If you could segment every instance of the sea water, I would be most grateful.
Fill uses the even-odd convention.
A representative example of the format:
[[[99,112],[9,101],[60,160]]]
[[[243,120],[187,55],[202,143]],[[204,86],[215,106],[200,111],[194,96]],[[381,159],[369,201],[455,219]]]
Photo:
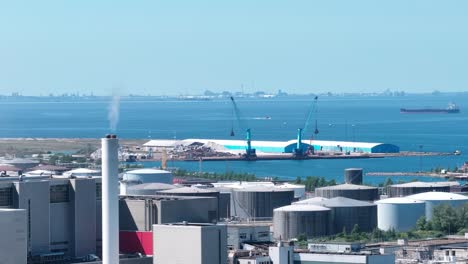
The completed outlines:
[[[305,128],[304,140],[311,138],[317,121],[318,139],[391,143],[399,146],[402,151],[431,151],[452,152],[459,149],[463,154],[459,156],[407,157],[376,159],[280,161],[239,161],[217,162],[169,162],[171,166],[197,171],[224,172],[229,171],[253,173],[261,177],[276,177],[293,179],[299,176],[322,176],[342,182],[344,169],[350,167],[361,167],[368,172],[380,172],[429,170],[436,167],[451,168],[462,165],[467,158],[468,128],[468,109],[461,105],[461,114],[400,114],[400,107],[413,108],[430,107],[445,108],[450,101],[461,104],[468,101],[468,94],[436,95],[374,96],[342,96],[320,97],[308,123],[306,121],[309,112],[313,107],[314,96],[283,97],[266,99],[237,99],[239,113],[236,114],[229,99],[219,99],[207,101],[162,100],[151,97],[122,98],[120,108],[120,118],[116,132],[120,138],[161,139],[209,138],[216,139],[243,139],[245,128],[251,128],[253,140],[286,140],[295,139],[297,128]],[[89,138],[98,138],[109,132],[108,114],[110,99],[102,98],[55,98],[0,98],[0,137]],[[374,177],[365,177],[365,182],[376,183],[384,181],[386,177]],[[409,180],[415,177],[394,177],[396,179]],[[146,163],[145,166],[157,166],[159,163]],[[422,178],[422,180],[439,180],[436,178]],[[235,137],[230,136],[231,130],[235,131]]]

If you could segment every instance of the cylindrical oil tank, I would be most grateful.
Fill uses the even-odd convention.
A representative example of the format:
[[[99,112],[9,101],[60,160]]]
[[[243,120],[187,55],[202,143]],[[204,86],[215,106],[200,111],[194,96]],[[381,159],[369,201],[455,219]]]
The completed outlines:
[[[426,193],[421,193],[409,196],[407,198],[424,201],[426,205],[425,215],[427,220],[431,220],[432,219],[434,207],[441,204],[447,204],[454,207],[464,206],[463,205],[468,202],[468,197],[463,195],[451,193],[443,192],[424,192]]]
[[[344,173],[345,179],[345,183],[354,184],[362,184],[363,180],[363,169],[361,168],[347,168]]]
[[[378,188],[369,186],[349,184],[342,184],[340,185],[331,186],[325,187],[317,188],[315,192],[316,196],[325,197],[325,198],[344,197],[357,200],[366,201],[373,201],[378,200],[379,197]]]
[[[294,191],[294,197],[296,200],[303,199],[305,196],[305,185],[294,184],[288,183],[283,183],[285,184],[276,185],[276,187],[281,188],[290,189]]]
[[[404,232],[410,230],[414,228],[418,219],[425,215],[425,202],[409,198],[400,197],[396,198],[391,198],[380,200],[375,202],[377,205],[377,209],[378,217],[377,215],[378,227],[379,229],[387,231],[393,229],[398,232]]]
[[[454,184],[449,182],[411,182],[407,183],[399,184],[392,185],[387,187],[387,191],[388,197],[403,197],[415,194],[426,192],[431,192],[435,191],[440,192],[450,192],[450,187]]]
[[[123,182],[146,183],[159,183],[172,184],[173,182],[173,176],[171,172],[163,170],[155,169],[138,169],[134,170],[128,171],[123,174]]]
[[[273,227],[274,235],[275,239],[287,240],[292,239],[304,234],[309,238],[315,237],[326,236],[330,234],[330,209],[321,206],[308,204],[301,204],[299,205],[291,205],[278,208],[274,210]]]
[[[144,184],[139,184],[130,186],[127,188],[126,195],[154,195],[161,191],[173,189],[178,188],[180,188],[180,186],[170,185],[172,184],[158,183],[142,183]]]
[[[273,209],[292,204],[294,197],[294,191],[289,189],[265,186],[253,186],[251,187],[232,189],[232,200],[231,215],[243,218],[271,218],[273,215]]]
[[[370,232],[377,227],[377,207],[375,204],[363,201],[342,197],[336,197],[316,203],[317,204],[331,209],[331,221],[333,224],[331,232],[335,234],[342,232],[344,228],[348,233],[353,229],[355,225],[358,225],[360,230],[364,232]]]

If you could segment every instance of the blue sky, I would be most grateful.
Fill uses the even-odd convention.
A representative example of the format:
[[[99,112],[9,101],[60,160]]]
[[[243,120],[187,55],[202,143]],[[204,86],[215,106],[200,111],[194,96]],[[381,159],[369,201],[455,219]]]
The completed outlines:
[[[229,1],[174,1],[105,1],[87,0],[75,1],[57,0],[27,1],[0,1],[0,95],[16,91],[25,94],[41,94],[71,92],[109,94],[117,86],[122,93],[149,94],[182,94],[199,93],[205,90],[220,91],[240,91],[242,86],[246,92],[257,90],[274,91],[281,89],[293,93],[380,91],[387,89],[420,92],[436,90],[447,91],[466,91],[468,87],[468,15],[468,1],[421,1],[417,0],[367,1],[332,0],[252,1],[245,0]]]

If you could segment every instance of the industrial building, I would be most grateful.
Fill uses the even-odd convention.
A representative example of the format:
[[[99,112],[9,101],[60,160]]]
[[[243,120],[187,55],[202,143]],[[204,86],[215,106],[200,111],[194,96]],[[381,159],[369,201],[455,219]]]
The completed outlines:
[[[420,193],[427,192],[450,192],[451,187],[460,184],[456,182],[449,182],[412,182],[400,184],[391,185],[387,187],[387,193],[388,197],[402,197]]]
[[[302,149],[313,149],[316,151],[362,153],[398,153],[400,150],[398,146],[392,144],[380,143],[357,142],[337,141],[313,140],[302,140]],[[207,139],[186,139],[178,141],[166,140],[152,140],[144,144],[144,147],[148,149],[153,149],[172,148],[177,145],[189,145],[196,142],[208,145],[216,145],[222,148],[226,151],[239,152],[245,151],[247,147],[247,142],[244,140],[229,140]],[[258,152],[269,153],[293,153],[297,146],[297,140],[281,141],[260,141],[252,140],[250,146]]]
[[[366,232],[370,232],[377,227],[377,207],[375,204],[363,201],[351,199],[343,197],[337,197],[318,202],[315,204],[331,209],[330,216],[330,220],[332,224],[331,234],[336,234],[345,230],[349,232],[353,229],[355,225],[358,225],[361,231]]]
[[[381,254],[381,252],[341,250],[343,251],[322,250],[322,247],[313,247],[318,249],[317,251],[313,250],[295,250],[294,245],[282,242],[278,242],[278,245],[270,245],[267,252],[259,248],[251,249],[248,256],[233,258],[231,263],[258,264],[326,264],[395,264],[395,255],[391,254]],[[351,245],[343,245],[346,246],[353,246]]]
[[[153,225],[153,243],[154,249],[153,264],[177,264],[181,263],[202,264],[214,264],[227,263],[227,228],[223,225],[197,224],[192,224],[185,222],[180,224],[158,225]]]
[[[20,169],[20,170],[25,171],[38,165],[39,164],[39,160],[20,158],[15,158],[7,159],[3,158],[1,159],[0,160],[0,164],[5,165],[10,165]]]
[[[225,223],[221,223],[220,225],[227,225],[227,242],[228,248],[232,250],[236,250],[240,249],[243,243],[255,242],[256,243],[266,243],[272,241],[271,229],[271,223],[265,222],[229,222]]]
[[[416,225],[416,221],[421,217],[425,215],[426,206],[424,201],[416,200],[411,198],[399,197],[384,199],[374,202],[377,204],[378,220],[378,228],[387,231],[393,229],[398,232],[404,232],[413,229]]]
[[[357,200],[366,201],[374,201],[379,199],[378,188],[369,186],[350,184],[345,184],[330,186],[318,188],[315,191],[316,196],[325,197],[325,198],[344,197]]]
[[[333,253],[311,252],[300,252],[294,254],[294,264],[321,264],[325,263],[332,264],[336,263],[357,264],[395,264],[395,256],[392,254],[379,254],[367,252],[365,253],[341,253],[337,252]]]
[[[296,238],[300,235],[305,235],[309,238],[330,235],[332,226],[331,211],[330,209],[321,206],[309,204],[296,204],[278,208],[274,210],[273,224],[274,238],[281,240],[281,239],[288,240]]]
[[[399,153],[400,151],[399,147],[393,144],[379,143],[358,142],[336,141],[311,140],[310,143],[313,147],[315,151],[343,152],[356,153]]]
[[[468,197],[463,195],[451,193],[443,192],[424,192],[426,193],[421,193],[408,196],[406,198],[417,200],[425,202],[425,213],[426,219],[431,220],[432,218],[434,207],[441,204],[447,204],[454,207],[462,206],[468,202]]]
[[[215,197],[199,197],[177,196],[124,196],[120,198],[119,215],[120,230],[125,231],[151,231],[152,225],[157,224],[175,223],[185,221],[200,223],[212,223],[218,221],[217,214],[218,204]]]
[[[100,216],[98,212],[100,205],[100,178],[50,179],[37,179],[25,177],[22,181],[14,180],[0,182],[0,204],[1,208],[24,209],[27,213],[26,221],[28,222],[27,236],[28,249],[26,253],[33,259],[51,260],[74,259],[96,254],[99,249],[100,231],[97,222],[100,227]]]

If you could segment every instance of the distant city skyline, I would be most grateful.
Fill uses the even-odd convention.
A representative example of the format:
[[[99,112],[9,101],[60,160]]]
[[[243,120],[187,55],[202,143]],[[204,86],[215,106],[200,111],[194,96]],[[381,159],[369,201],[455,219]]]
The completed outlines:
[[[408,1],[400,0],[384,2],[367,0],[347,1],[236,1],[231,3],[207,0],[193,1],[86,1],[46,1],[8,1],[0,4],[0,33],[2,37],[0,44],[0,94],[42,95],[71,93],[109,95],[118,87],[120,94],[161,95],[202,94],[205,90],[253,93],[257,90],[275,94],[279,89],[292,94],[362,92],[404,91],[410,93],[431,92],[435,90],[459,92],[468,91],[468,79],[466,72],[468,65],[468,18],[465,13],[468,1]]]

